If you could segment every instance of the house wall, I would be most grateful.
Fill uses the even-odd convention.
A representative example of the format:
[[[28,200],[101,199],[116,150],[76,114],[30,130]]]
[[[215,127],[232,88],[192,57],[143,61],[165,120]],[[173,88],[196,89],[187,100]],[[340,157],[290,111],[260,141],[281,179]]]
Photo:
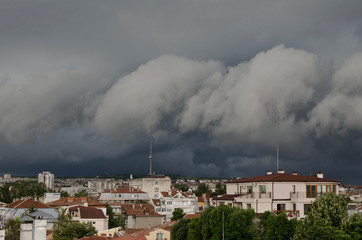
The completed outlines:
[[[106,218],[102,218],[104,219],[80,219],[77,221],[82,222],[91,222],[94,227],[96,228],[97,232],[99,232],[104,231],[108,229],[108,219]]]
[[[137,188],[142,191],[146,192],[149,196],[151,198],[155,198],[156,194],[163,191],[167,191],[171,189],[171,179],[168,177],[159,177],[161,178],[155,177],[150,178],[134,179],[133,179],[129,181],[129,186]]]
[[[128,216],[127,221],[128,219],[127,226],[129,228],[133,228],[140,229],[152,227],[160,225],[162,222],[162,216],[136,216],[138,217],[132,216]]]
[[[157,240],[157,233],[162,233],[163,235],[163,240],[170,240],[171,238],[171,236],[170,231],[169,231],[162,229],[155,229],[155,230],[149,233],[149,235],[145,235],[146,239],[149,240]]]

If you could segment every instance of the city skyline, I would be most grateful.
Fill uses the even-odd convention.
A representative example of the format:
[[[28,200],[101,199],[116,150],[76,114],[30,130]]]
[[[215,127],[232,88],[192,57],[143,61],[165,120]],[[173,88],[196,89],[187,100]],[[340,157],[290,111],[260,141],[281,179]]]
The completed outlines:
[[[221,2],[197,1],[161,1],[144,3],[131,1],[58,1],[40,1],[4,1],[0,10],[0,138],[0,174],[9,173],[14,175],[33,176],[43,171],[49,171],[58,176],[93,176],[103,174],[147,174],[149,170],[149,144],[152,140],[152,168],[155,173],[227,178],[263,175],[268,168],[276,172],[277,146],[279,149],[279,167],[308,175],[322,170],[326,177],[352,184],[361,184],[362,150],[362,17],[359,10],[362,6],[361,1],[351,1],[347,4],[340,1],[225,1]]]

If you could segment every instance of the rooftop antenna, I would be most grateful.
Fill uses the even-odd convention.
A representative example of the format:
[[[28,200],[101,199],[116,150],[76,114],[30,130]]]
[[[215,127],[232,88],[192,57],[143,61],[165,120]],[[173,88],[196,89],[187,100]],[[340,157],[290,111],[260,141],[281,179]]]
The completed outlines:
[[[279,169],[279,148],[277,144],[277,172]]]
[[[150,143],[150,152],[149,156],[150,164],[150,170],[149,175],[152,176],[152,140]]]

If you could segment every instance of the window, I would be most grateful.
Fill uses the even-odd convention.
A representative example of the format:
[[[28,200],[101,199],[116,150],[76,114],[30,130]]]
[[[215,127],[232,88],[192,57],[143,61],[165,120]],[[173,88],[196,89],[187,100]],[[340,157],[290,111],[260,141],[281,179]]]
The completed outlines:
[[[296,204],[293,204],[293,210],[295,213],[296,209]]]
[[[155,192],[158,192],[159,190],[159,188],[155,188]]]
[[[156,240],[163,240],[163,233],[157,233],[156,236]]]
[[[292,185],[292,193],[295,193],[296,191],[296,186],[294,185]]]
[[[247,209],[250,209],[251,208],[251,204],[247,204]]]
[[[285,211],[285,204],[277,204],[277,210],[280,211]]]
[[[155,185],[158,185],[158,181],[155,181]]]
[[[167,205],[172,205],[172,201],[167,201]]]
[[[307,215],[310,209],[310,204],[304,204],[304,214]]]
[[[172,209],[167,209],[167,212],[172,212]]]
[[[253,191],[252,186],[247,186],[247,193],[252,193]]]
[[[259,187],[260,193],[266,193],[266,185],[260,185]]]
[[[333,185],[333,192],[336,193],[336,185]]]
[[[316,185],[307,185],[306,188],[307,188],[306,193],[307,191],[307,198],[315,198],[316,196]]]

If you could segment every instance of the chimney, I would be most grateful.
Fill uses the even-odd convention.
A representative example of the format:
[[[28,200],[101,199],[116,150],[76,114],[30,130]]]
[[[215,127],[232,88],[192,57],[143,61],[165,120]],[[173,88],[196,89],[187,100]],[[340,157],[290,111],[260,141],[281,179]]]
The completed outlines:
[[[317,177],[318,178],[324,178],[324,176],[323,172],[320,171],[315,174]]]
[[[83,206],[84,204],[84,207],[88,207],[88,202],[84,202]]]
[[[272,170],[267,170],[267,175],[271,175],[272,174]]]
[[[298,171],[292,171],[292,175],[298,175]]]
[[[32,237],[33,235],[33,240],[46,240],[46,234],[47,220],[39,219],[35,219],[34,221],[33,230]]]
[[[31,223],[21,223],[20,226],[20,240],[30,240],[34,239],[32,237],[32,232],[33,224]]]
[[[279,168],[278,171],[278,173],[284,174],[285,173],[285,169]]]

